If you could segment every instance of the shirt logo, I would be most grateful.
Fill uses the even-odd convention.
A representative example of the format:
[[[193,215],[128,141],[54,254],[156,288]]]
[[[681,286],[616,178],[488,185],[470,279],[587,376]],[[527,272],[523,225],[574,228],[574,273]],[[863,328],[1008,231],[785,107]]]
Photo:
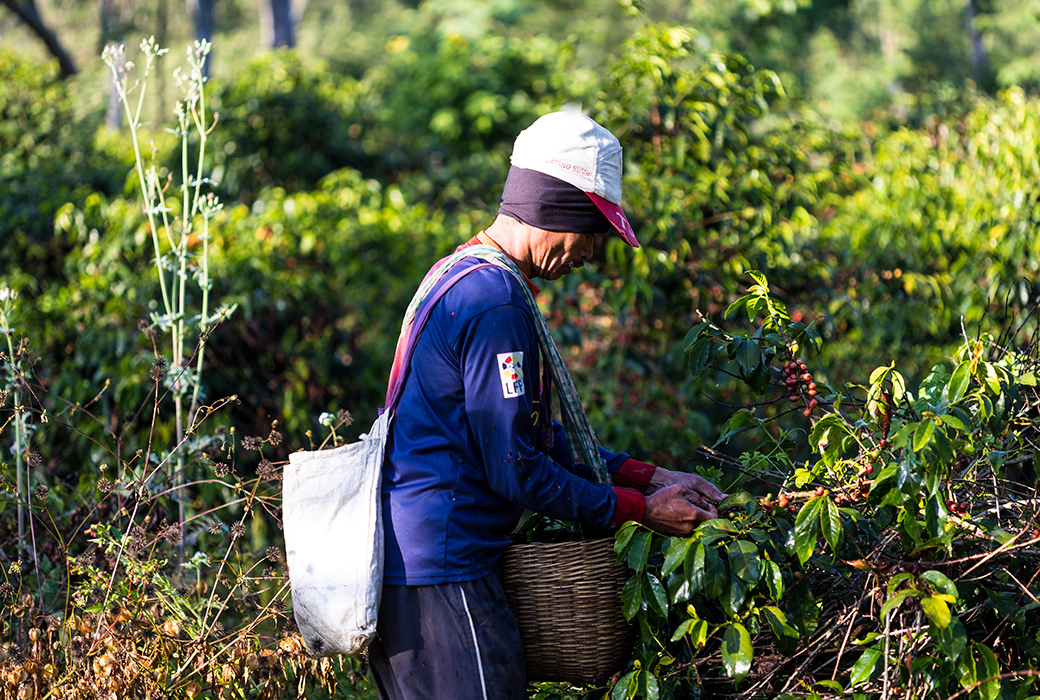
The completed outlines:
[[[525,394],[524,378],[522,365],[523,359],[523,352],[497,354],[498,369],[502,385],[504,398],[515,398]]]

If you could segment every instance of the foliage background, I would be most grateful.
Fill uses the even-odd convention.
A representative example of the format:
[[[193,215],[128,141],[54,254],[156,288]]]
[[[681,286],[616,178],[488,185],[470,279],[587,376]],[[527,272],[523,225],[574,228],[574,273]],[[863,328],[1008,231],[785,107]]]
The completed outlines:
[[[693,376],[683,339],[702,318],[716,322],[749,285],[748,270],[763,270],[794,322],[811,323],[826,343],[802,353],[821,386],[866,385],[873,368],[893,362],[914,387],[982,330],[1027,341],[1036,330],[1039,113],[1033,52],[1038,22],[1025,0],[838,3],[827,0],[652,2],[320,2],[313,0],[301,11],[296,49],[258,50],[257,7],[220,3],[207,99],[219,116],[203,160],[209,187],[225,204],[211,223],[212,294],[237,309],[209,338],[201,387],[207,403],[237,397],[208,420],[210,434],[267,437],[276,423],[285,440],[258,453],[236,451],[235,474],[256,481],[258,465],[324,439],[319,416],[349,410],[356,420],[337,434],[350,440],[365,429],[381,403],[402,310],[429,264],[492,221],[514,134],[539,115],[575,102],[619,136],[625,148],[625,205],[644,248],[606,241],[593,266],[545,289],[541,299],[600,437],[608,446],[669,467],[719,469],[725,484],[761,494],[779,490],[768,478],[742,476],[737,457],[760,446],[744,433],[710,449],[738,408],[749,404],[792,434],[791,459],[814,459],[808,431],[777,397],[760,397],[729,369]],[[75,527],[113,511],[91,509],[117,436],[126,455],[152,440],[168,449],[175,431],[162,400],[154,428],[140,418],[157,394],[149,375],[158,353],[145,327],[159,295],[131,144],[125,131],[105,125],[106,86],[91,6],[71,2],[40,6],[76,56],[81,73],[63,80],[27,31],[0,13],[0,284],[20,293],[7,325],[28,347],[20,365],[34,394],[30,447],[42,461],[27,472],[31,486],[46,485],[63,555],[79,556],[90,547]],[[161,64],[144,107],[143,150],[155,143],[161,172],[178,172],[171,67]],[[126,44],[154,31],[175,48],[191,34],[190,22],[162,5],[121,6]],[[186,541],[206,552],[217,546],[202,514],[230,495],[203,485],[189,503]],[[32,559],[19,543],[10,491],[0,521],[3,569]],[[278,537],[275,516],[254,519],[243,549],[260,560]],[[13,484],[18,470],[9,402],[4,410],[5,479]],[[200,444],[189,476],[204,481],[211,461]],[[76,405],[89,406],[90,420],[73,420]],[[169,579],[179,585],[186,575],[173,565]],[[8,369],[8,390],[23,386]]]

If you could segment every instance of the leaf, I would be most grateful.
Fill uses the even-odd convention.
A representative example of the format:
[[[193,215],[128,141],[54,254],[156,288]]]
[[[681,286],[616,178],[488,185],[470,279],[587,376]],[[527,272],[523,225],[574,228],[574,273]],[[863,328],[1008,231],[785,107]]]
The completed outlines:
[[[739,432],[747,421],[751,418],[751,412],[746,409],[742,409],[731,416],[729,420],[726,422],[721,431],[721,435],[713,447],[716,447],[726,441],[731,437]]]
[[[708,367],[710,360],[711,341],[707,338],[700,338],[689,351],[689,356],[688,367],[691,374],[694,378],[699,378],[704,371]]]
[[[699,620],[698,618],[690,618],[679,624],[670,639],[671,642],[675,642],[690,633],[694,626]]]
[[[685,337],[683,344],[683,350],[689,352],[690,348],[698,339],[702,330],[709,325],[707,321],[698,324],[689,330],[689,331]]]
[[[740,298],[733,302],[727,309],[724,315],[724,319],[729,319],[732,314],[744,308],[753,298],[749,295]]]
[[[794,530],[795,546],[796,552],[801,564],[804,565],[812,555],[818,534],[818,515],[821,505],[822,497],[816,497],[807,502],[798,513]]]
[[[750,376],[764,363],[764,358],[762,353],[756,342],[742,338],[737,341],[737,345],[734,357],[742,373],[745,378]]]
[[[967,427],[961,419],[951,414],[944,414],[938,417],[942,422],[958,431],[965,432],[967,431]]]
[[[643,589],[647,594],[647,600],[651,608],[663,618],[668,618],[668,609],[667,594],[664,587],[658,578],[652,574],[646,573],[646,584]]]
[[[786,656],[790,655],[796,650],[799,637],[798,631],[789,625],[786,615],[778,608],[774,606],[764,606],[761,610],[762,615],[766,618],[780,653]]]
[[[733,573],[741,579],[751,584],[757,584],[760,578],[759,553],[757,547],[753,544],[744,540],[738,540],[731,543],[727,549],[730,563]]]
[[[725,671],[738,684],[746,677],[750,670],[753,653],[750,637],[748,631],[742,624],[735,622],[729,625],[724,633],[722,647],[722,658]]]
[[[644,700],[658,700],[659,696],[659,684],[655,675],[648,671],[640,671],[639,689]]]
[[[637,572],[641,572],[645,569],[650,549],[652,537],[650,532],[646,531],[641,531],[634,538],[628,556],[628,562],[629,568]]]
[[[839,550],[842,532],[842,528],[839,510],[837,506],[827,497],[822,497],[820,513],[821,529],[824,537],[831,549],[833,554],[836,556]]]
[[[690,583],[690,593],[694,594],[704,589],[705,585],[705,566],[706,548],[704,544],[699,542],[688,551],[684,564],[684,572],[686,577]]]
[[[947,602],[936,596],[929,596],[920,601],[922,609],[934,625],[940,629],[944,629],[950,624],[951,618],[951,613]]]
[[[689,635],[691,644],[696,648],[703,648],[706,644],[710,628],[708,622],[701,620],[697,620],[690,630]]]
[[[732,572],[730,572],[730,577],[727,585],[721,590],[721,602],[724,609],[730,617],[735,617],[740,613],[741,607],[746,597],[749,585]]]
[[[869,377],[869,383],[873,385],[878,383],[884,379],[885,375],[891,371],[893,364],[888,366],[883,366],[875,368],[871,373]]]
[[[854,665],[850,675],[850,687],[855,687],[857,684],[868,681],[872,678],[876,669],[878,662],[881,659],[882,653],[878,648],[867,648],[861,655]]]
[[[967,637],[966,632],[962,624],[957,618],[953,618],[950,624],[944,629],[936,630],[936,634],[940,647],[943,651],[951,660],[955,661],[961,656],[967,645]]]
[[[932,438],[935,431],[935,423],[931,420],[927,419],[920,422],[914,432],[913,441],[913,451],[918,452],[928,445]]]
[[[823,687],[828,689],[840,696],[844,698],[844,690],[840,683],[836,681],[826,680],[818,681],[813,685],[816,686]]]
[[[779,602],[785,592],[782,574],[779,567],[776,563],[767,560],[763,562],[764,574],[764,578],[768,587],[770,596],[774,601]]]
[[[768,293],[768,282],[766,276],[761,272],[757,270],[750,270],[746,273],[752,277],[755,281],[762,289],[764,293]]]
[[[984,381],[991,394],[995,395],[999,395],[1001,392],[1000,380],[999,375],[995,367],[990,363],[983,363],[984,373]]]
[[[930,570],[921,574],[921,578],[929,583],[936,591],[940,591],[955,598],[959,598],[959,592],[955,583],[944,574],[938,571]]]
[[[981,653],[983,663],[985,668],[984,678],[990,678],[980,686],[981,695],[988,700],[994,700],[999,696],[1000,692],[1001,681],[997,677],[1000,673],[999,664],[993,651],[985,644],[977,643],[973,646]]]
[[[977,671],[975,659],[972,653],[969,653],[961,655],[958,665],[958,669],[960,673],[959,682],[965,690],[975,685],[977,678]]]
[[[620,556],[628,546],[634,535],[641,527],[633,521],[628,521],[618,531],[615,536],[615,540],[614,551]]]
[[[690,548],[694,543],[694,538],[691,537],[687,538],[672,538],[666,554],[661,574],[666,576],[670,574],[683,563]]]
[[[640,577],[634,574],[625,584],[622,590],[622,611],[627,621],[631,621],[642,607],[642,593],[640,585]]]
[[[920,597],[920,592],[914,589],[902,590],[894,596],[888,599],[883,605],[880,611],[880,617],[883,619],[890,612],[899,607],[906,598],[911,597]]]

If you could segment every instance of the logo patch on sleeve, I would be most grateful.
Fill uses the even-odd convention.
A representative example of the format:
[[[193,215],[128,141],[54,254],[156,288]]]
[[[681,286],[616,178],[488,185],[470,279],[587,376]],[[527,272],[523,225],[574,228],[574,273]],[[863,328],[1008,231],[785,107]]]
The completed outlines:
[[[514,398],[525,394],[524,378],[522,365],[523,357],[523,352],[502,353],[497,356],[499,375],[501,380],[504,398]]]

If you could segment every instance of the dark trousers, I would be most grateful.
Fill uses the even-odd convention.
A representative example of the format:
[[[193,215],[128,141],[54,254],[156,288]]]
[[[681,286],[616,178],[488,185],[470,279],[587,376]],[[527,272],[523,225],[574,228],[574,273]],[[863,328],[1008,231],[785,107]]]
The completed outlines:
[[[379,614],[378,635],[369,648],[369,659],[380,697],[384,700],[523,700],[527,698],[524,662],[519,631],[504,595],[497,572],[484,578],[468,582],[420,586],[384,586]]]

